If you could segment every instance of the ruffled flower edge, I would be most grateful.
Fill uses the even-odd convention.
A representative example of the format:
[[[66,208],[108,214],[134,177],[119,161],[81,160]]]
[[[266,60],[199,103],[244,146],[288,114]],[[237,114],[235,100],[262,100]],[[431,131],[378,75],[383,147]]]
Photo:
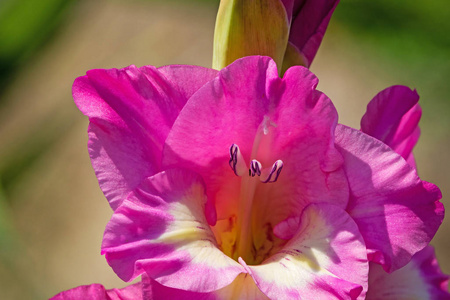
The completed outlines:
[[[450,299],[450,295],[448,291],[449,276],[443,273],[439,266],[432,246],[428,246],[415,255],[406,266],[390,274],[384,271],[380,265],[370,262],[369,281],[369,289],[366,296],[366,300],[394,300],[407,298],[432,299],[441,299],[446,300]],[[249,274],[239,274],[231,284],[213,292],[205,293],[200,293],[165,287],[143,273],[142,281],[120,289],[107,289],[100,284],[83,285],[60,293],[49,299],[52,300],[77,300],[82,299],[105,300],[127,300],[180,299],[212,300],[225,299],[235,299],[240,298],[249,300],[268,299],[257,287]]]

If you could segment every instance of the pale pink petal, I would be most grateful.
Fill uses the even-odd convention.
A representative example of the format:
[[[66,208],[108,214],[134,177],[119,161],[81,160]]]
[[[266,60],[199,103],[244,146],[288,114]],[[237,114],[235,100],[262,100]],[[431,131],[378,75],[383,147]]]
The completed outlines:
[[[145,178],[161,170],[161,156],[163,144],[172,125],[179,112],[189,97],[202,85],[215,76],[216,71],[199,67],[189,66],[169,66],[158,69],[149,66],[140,68],[131,66],[123,69],[95,70],[88,71],[86,76],[79,77],[75,80],[73,88],[73,96],[78,108],[90,119],[88,147],[92,163],[101,187],[113,209],[118,207],[127,194],[132,190]]]
[[[389,274],[384,271],[380,265],[373,263],[370,264],[369,278],[369,288],[366,300],[384,300],[431,299],[450,299],[450,295],[448,289],[449,276],[442,273],[439,266],[436,258],[434,254],[434,250],[431,246],[427,246],[426,248],[414,255],[411,261],[404,267]]]
[[[304,211],[300,218],[299,226],[295,235],[281,250],[258,266],[245,266],[255,280],[258,287],[271,299],[352,299],[363,298],[367,289],[367,282],[368,264],[364,242],[356,224],[344,210],[336,206],[325,204],[310,204]]]
[[[339,1],[340,0],[295,0],[292,13],[292,22],[290,31],[289,42],[299,50],[302,55],[306,58],[306,63],[309,68],[315,56],[320,45],[331,17]],[[289,1],[284,1],[285,5],[290,4]]]
[[[421,115],[421,109],[418,103],[419,97],[416,91],[412,90],[405,86],[392,86],[382,91],[375,96],[367,106],[367,110],[361,121],[361,130],[365,133],[370,135],[380,140],[391,147],[395,151],[404,157],[405,159],[413,161],[412,154],[412,150],[421,134],[418,125]]]
[[[86,285],[77,287],[60,293],[49,299],[51,300],[83,300],[87,299],[92,300],[138,300],[143,299],[142,284],[140,282],[121,289],[105,289],[103,285],[97,284]]]
[[[227,219],[235,212],[229,211],[238,206],[241,178],[235,175],[228,163],[230,145],[237,144],[248,167],[252,159],[258,159],[263,167],[270,167],[275,161],[282,159],[284,166],[277,182],[265,184],[264,188],[257,188],[257,193],[263,193],[264,197],[255,196],[255,199],[261,199],[257,205],[261,209],[273,209],[269,215],[261,211],[256,213],[269,216],[273,225],[293,214],[299,214],[305,205],[311,202],[333,202],[345,208],[348,197],[347,186],[343,172],[339,169],[343,159],[333,146],[334,130],[337,120],[337,114],[330,100],[323,94],[315,90],[318,80],[310,71],[302,67],[291,68],[281,80],[274,62],[266,57],[253,56],[240,59],[220,71],[217,78],[206,84],[189,100],[176,121],[166,141],[163,161],[165,166],[181,166],[197,171],[206,182],[208,196],[215,201],[220,219]]]
[[[206,293],[201,293],[165,287],[147,276],[143,275],[144,295],[144,299],[166,299],[189,300],[225,300],[234,299],[257,300],[270,299],[262,293],[257,287],[254,281],[250,275],[245,273],[242,273],[236,277],[236,279],[230,284],[222,288],[212,292]]]
[[[424,248],[431,240],[442,222],[444,211],[443,205],[438,201],[441,197],[439,189],[432,184],[420,180],[414,168],[407,163],[403,158],[383,143],[357,130],[339,124],[336,130],[336,144],[345,159],[344,167],[348,178],[350,189],[350,200],[347,210],[358,225],[366,243],[369,260],[382,264],[386,271],[391,272],[403,266],[410,260],[412,255]]]
[[[106,255],[107,261],[120,278],[126,281],[133,279],[145,272],[152,278],[164,286],[198,292],[210,292],[221,288],[231,283],[238,274],[245,271],[238,263],[219,251],[214,235],[205,220],[204,207],[206,200],[203,183],[198,176],[190,172],[172,169],[157,174],[143,181],[139,188],[132,192],[115,212],[106,228],[101,252]]]

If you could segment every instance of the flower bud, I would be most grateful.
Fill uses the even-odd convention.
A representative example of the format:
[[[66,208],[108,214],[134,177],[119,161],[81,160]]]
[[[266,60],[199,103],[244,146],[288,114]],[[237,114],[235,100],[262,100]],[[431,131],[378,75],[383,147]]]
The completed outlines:
[[[245,56],[256,55],[262,55],[272,57],[279,67],[281,66],[284,56],[288,40],[289,30],[289,19],[283,3],[279,0],[259,0],[255,1],[241,0],[221,0],[216,22],[214,38],[213,68],[217,69],[221,69],[237,59]]]

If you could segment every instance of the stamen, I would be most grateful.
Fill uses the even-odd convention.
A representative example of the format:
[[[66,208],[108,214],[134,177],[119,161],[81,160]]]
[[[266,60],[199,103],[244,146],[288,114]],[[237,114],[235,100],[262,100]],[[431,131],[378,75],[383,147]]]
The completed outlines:
[[[230,148],[230,157],[229,164],[232,170],[234,171],[235,175],[240,176],[244,175],[247,169],[247,167],[244,161],[244,159],[241,153],[239,148],[236,144],[232,144]]]
[[[261,171],[262,167],[261,163],[255,159],[253,159],[250,164],[249,175],[249,176],[254,177],[256,175],[260,176],[261,175]]]
[[[283,167],[283,163],[281,160],[277,160],[273,165],[272,168],[266,168],[261,171],[261,175],[260,178],[261,182],[265,183],[272,182],[276,182],[280,174]]]

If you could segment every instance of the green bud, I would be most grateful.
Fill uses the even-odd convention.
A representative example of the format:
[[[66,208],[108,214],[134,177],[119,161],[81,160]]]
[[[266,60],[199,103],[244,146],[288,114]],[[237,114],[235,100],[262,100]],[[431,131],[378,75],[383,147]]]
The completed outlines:
[[[237,59],[245,56],[256,55],[270,56],[277,64],[280,71],[288,42],[289,32],[289,23],[287,14],[285,8],[280,0],[221,0],[216,22],[214,37],[213,64],[213,69],[221,69]]]

